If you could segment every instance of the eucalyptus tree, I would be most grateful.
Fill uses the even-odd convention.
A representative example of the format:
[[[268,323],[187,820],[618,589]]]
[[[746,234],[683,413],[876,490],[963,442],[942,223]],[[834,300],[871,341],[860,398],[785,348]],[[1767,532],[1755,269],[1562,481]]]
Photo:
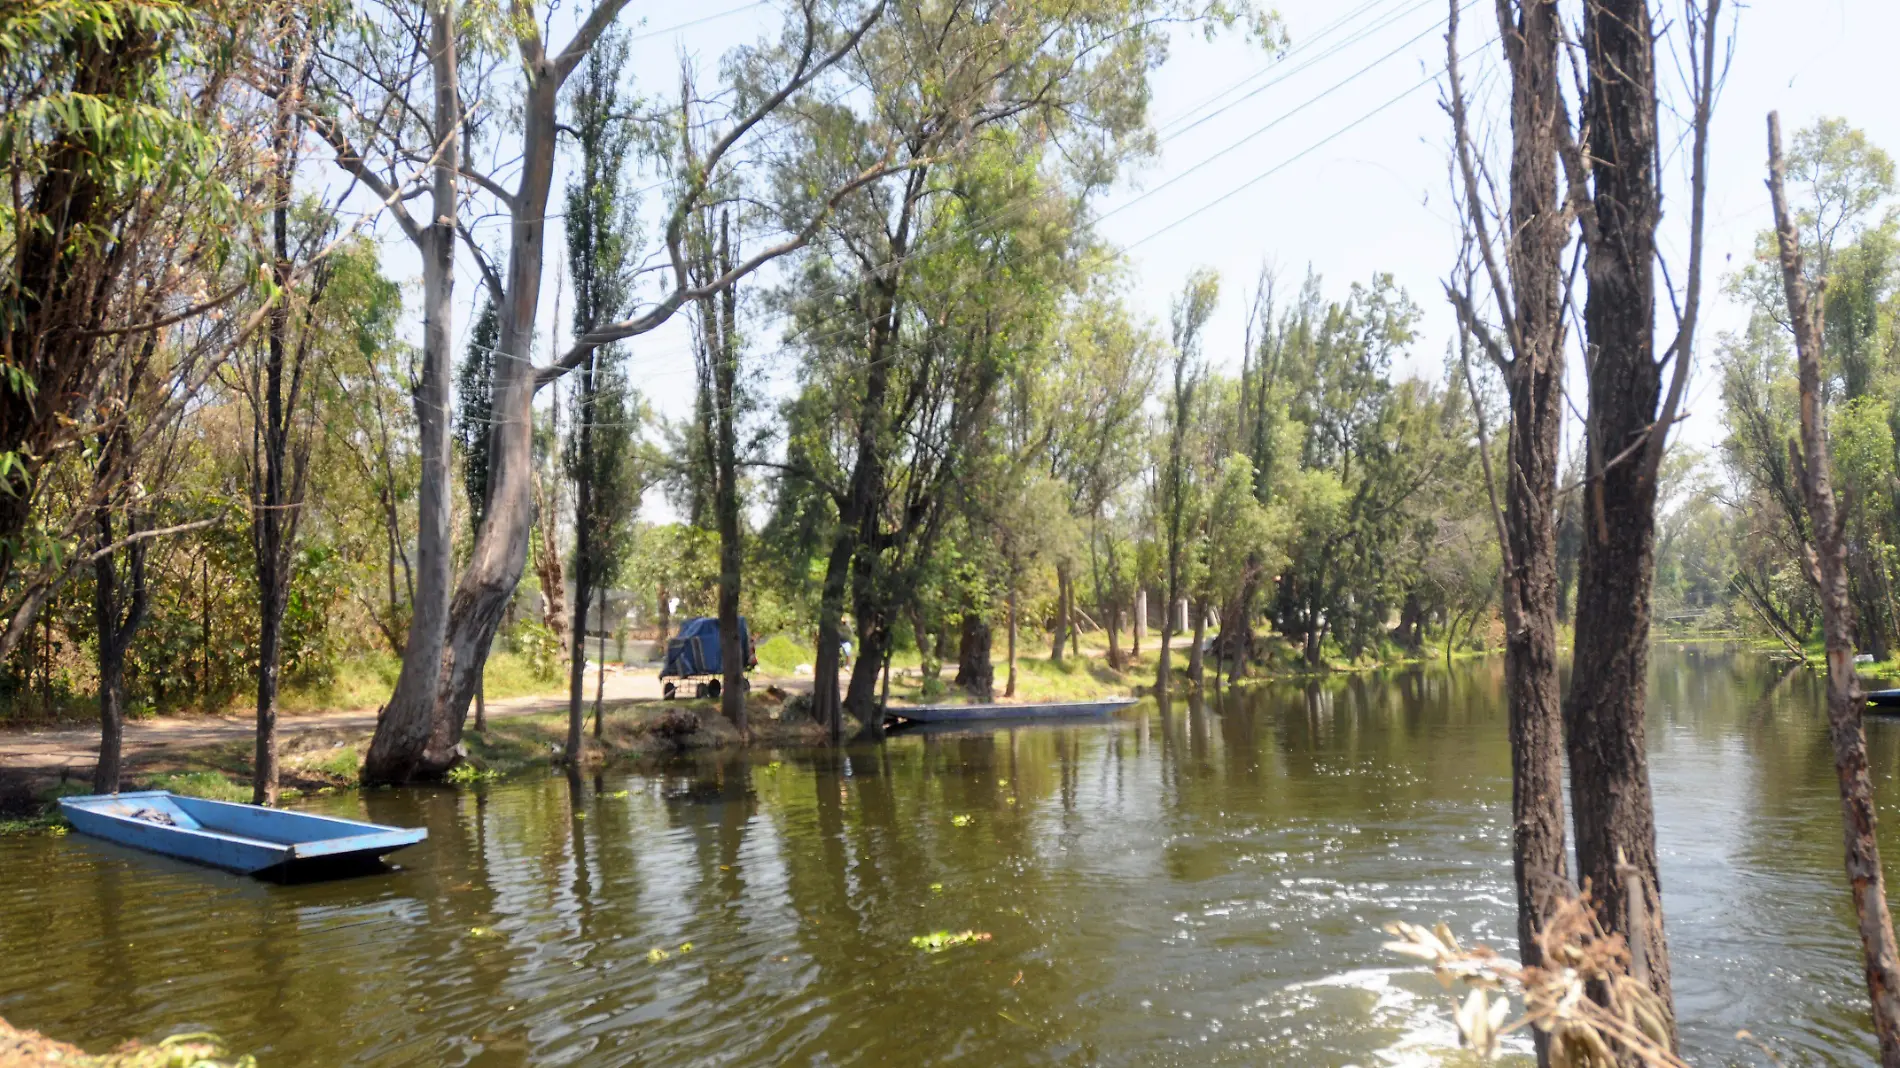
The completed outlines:
[[[1218,274],[1203,268],[1191,274],[1173,304],[1171,315],[1172,389],[1166,409],[1167,451],[1156,484],[1156,512],[1160,519],[1165,556],[1164,582],[1167,593],[1159,642],[1156,690],[1167,701],[1172,679],[1172,641],[1175,631],[1175,613],[1185,591],[1190,512],[1196,491],[1188,442],[1197,389],[1205,372],[1200,361],[1202,333],[1220,298]]]
[[[1418,382],[1393,382],[1391,362],[1411,341],[1419,310],[1388,276],[1379,275],[1369,283],[1353,285],[1344,300],[1325,302],[1315,277],[1303,287],[1294,346],[1284,354],[1285,419],[1298,429],[1298,478],[1288,482],[1286,492],[1298,517],[1272,607],[1277,629],[1300,644],[1308,664],[1322,663],[1324,643],[1332,637],[1352,656],[1376,640],[1401,593],[1404,578],[1395,563],[1419,493],[1430,485],[1447,448],[1438,426],[1443,400]]]
[[[48,598],[91,561],[76,547],[92,538],[97,500],[85,493],[54,503],[46,476],[111,430],[116,372],[153,346],[173,350],[154,364],[171,377],[174,401],[195,395],[236,336],[255,328],[257,316],[236,320],[209,317],[250,291],[233,233],[253,217],[254,208],[237,193],[254,171],[267,124],[235,76],[238,59],[253,42],[258,8],[219,10],[135,0],[50,0],[0,9],[5,62],[0,62],[0,158],[10,196],[0,211],[0,432],[0,657],[16,649]],[[130,461],[169,430],[163,419],[144,424],[118,445],[120,456]]]
[[[369,782],[439,775],[456,761],[463,723],[496,631],[523,572],[533,527],[533,399],[536,392],[587,362],[594,348],[650,332],[708,289],[690,282],[685,246],[688,221],[733,161],[734,146],[761,142],[782,103],[821,81],[881,17],[884,6],[802,0],[780,46],[756,48],[738,66],[770,56],[774,76],[748,83],[728,121],[695,160],[677,160],[660,252],[666,264],[657,299],[629,318],[604,323],[581,335],[552,363],[536,367],[531,354],[540,297],[562,87],[625,8],[625,0],[601,0],[575,19],[564,43],[550,46],[554,9],[519,3],[498,19],[464,22],[452,0],[431,0],[420,8],[391,0],[372,24],[376,40],[336,59],[314,126],[330,142],[339,165],[371,190],[424,254],[426,335],[418,405],[430,413],[421,435],[424,470],[418,542],[417,605],[397,689],[384,709],[363,772]],[[447,510],[448,298],[454,242],[464,239],[498,308],[498,334],[491,386],[488,504],[469,560],[451,596]],[[876,159],[863,171],[826,186],[774,220],[787,232],[712,282],[715,291],[807,242],[828,212],[889,167]],[[505,264],[493,263],[470,237],[457,185],[509,221]],[[433,174],[436,202],[425,226],[405,209],[404,169]],[[471,128],[493,137],[490,172],[463,158],[460,135]],[[465,94],[458,62],[465,36],[494,46],[476,55],[477,94]],[[426,117],[408,101],[410,86],[431,83],[436,106]],[[487,107],[514,100],[508,122],[465,105],[467,99]]]
[[[1146,326],[1131,316],[1118,291],[1110,263],[1084,264],[1076,286],[1081,292],[1064,302],[1060,326],[1047,357],[1018,376],[1019,406],[1032,425],[1029,434],[1047,474],[1068,487],[1069,509],[1078,535],[1055,556],[1059,587],[1051,657],[1059,663],[1064,640],[1074,643],[1078,564],[1095,559],[1099,532],[1108,501],[1133,480],[1146,456],[1144,407],[1156,374],[1161,347]],[[1100,566],[1092,567],[1096,606],[1113,634],[1121,609],[1102,582]]]
[[[839,730],[846,703],[859,716],[869,715],[872,671],[888,649],[888,593],[877,588],[889,530],[882,505],[890,493],[893,414],[904,414],[905,385],[891,365],[900,351],[925,352],[932,343],[928,320],[918,321],[913,291],[934,260],[933,237],[969,241],[996,227],[1018,225],[1039,210],[1039,200],[994,199],[951,228],[959,183],[969,172],[959,162],[977,151],[1060,172],[1084,197],[1110,178],[1120,157],[1145,145],[1146,71],[1161,58],[1173,5],[1142,0],[1098,0],[1056,8],[1005,3],[947,4],[923,0],[900,0],[847,64],[857,92],[799,104],[813,152],[785,167],[782,183],[792,188],[829,188],[895,149],[897,171],[837,216],[813,276],[836,303],[814,304],[804,323],[808,334],[827,330],[856,340],[857,378],[847,474],[836,485],[837,524],[828,555],[819,618],[814,705]],[[867,652],[847,700],[838,690],[838,645],[848,586],[854,594],[860,642]]]
[[[269,244],[259,259],[268,264],[271,291],[263,344],[252,347],[253,354],[236,362],[233,377],[248,404],[251,424],[250,485],[251,535],[258,599],[255,756],[253,766],[253,805],[275,805],[278,795],[277,701],[280,682],[283,618],[290,594],[312,444],[317,432],[314,398],[320,381],[314,365],[327,354],[312,351],[325,345],[316,322],[335,261],[318,262],[307,285],[298,284],[296,265],[312,259],[333,229],[326,205],[320,205],[317,220],[294,220],[294,179],[301,161],[306,128],[297,102],[308,80],[312,48],[310,36],[289,11],[279,18],[268,94],[276,105],[268,161],[269,222],[260,237]]]
[[[1287,532],[1287,509],[1283,501],[1264,505],[1256,494],[1257,473],[1249,457],[1236,452],[1227,454],[1212,473],[1204,504],[1200,543],[1196,552],[1190,596],[1204,614],[1207,605],[1226,605],[1238,601],[1244,588],[1257,583],[1262,575],[1276,573],[1286,562],[1283,546]],[[1217,658],[1215,668],[1217,683],[1221,660]],[[1237,660],[1230,672],[1239,669]]]
[[[573,330],[582,335],[631,311],[633,277],[630,255],[637,236],[637,202],[628,186],[636,130],[619,88],[629,48],[624,35],[610,32],[589,52],[573,89],[570,122],[579,151],[578,167],[568,187],[564,215],[574,295]],[[575,490],[574,600],[569,671],[569,721],[564,758],[572,765],[580,760],[588,620],[595,592],[613,579],[638,502],[626,377],[620,371],[618,346],[595,347],[581,369],[563,467]]]
[[[461,31],[454,0],[430,0],[414,6],[394,0],[386,8],[389,48],[374,30],[326,43],[311,86],[299,99],[310,127],[331,147],[337,166],[370,191],[419,254],[422,262],[424,335],[414,397],[420,461],[413,601],[396,689],[378,722],[363,772],[370,781],[404,780],[417,768],[432,724],[413,710],[433,707],[442,659],[451,569],[449,433],[451,317],[465,115],[460,92]],[[410,186],[427,179],[429,214],[420,220],[409,208]],[[428,84],[432,103],[426,114],[409,99],[415,85]]]
[[[740,615],[743,554],[739,491],[738,437],[740,408],[739,373],[742,343],[738,322],[738,285],[696,301],[694,347],[699,374],[698,412],[699,450],[711,482],[712,517],[719,543],[719,586],[717,616],[722,653],[721,706],[725,717],[743,731],[747,729],[745,705],[746,683]],[[729,212],[720,210],[717,231],[703,219],[693,275],[701,286],[733,268],[734,258]]]

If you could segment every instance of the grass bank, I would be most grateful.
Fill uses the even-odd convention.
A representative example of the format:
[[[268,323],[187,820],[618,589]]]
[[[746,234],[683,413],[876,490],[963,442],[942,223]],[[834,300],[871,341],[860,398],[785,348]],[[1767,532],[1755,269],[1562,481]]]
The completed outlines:
[[[590,718],[584,737],[583,763],[594,766],[632,760],[661,758],[690,750],[740,747],[785,748],[826,744],[828,734],[820,725],[790,716],[781,720],[786,695],[770,687],[757,690],[748,700],[749,740],[720,715],[716,700],[625,701],[606,704],[601,737],[595,739]],[[188,796],[239,802],[250,802],[253,788],[254,746],[248,739],[198,747],[162,750],[130,756],[124,779],[125,790],[163,789]],[[466,763],[451,774],[451,782],[486,781],[558,763],[568,730],[565,710],[493,718],[485,731],[465,734]],[[280,798],[287,800],[357,788],[362,760],[372,737],[367,729],[310,730],[285,736],[280,747]],[[48,776],[37,780],[14,779],[0,793],[0,834],[65,833],[56,799],[91,792],[88,780]]]

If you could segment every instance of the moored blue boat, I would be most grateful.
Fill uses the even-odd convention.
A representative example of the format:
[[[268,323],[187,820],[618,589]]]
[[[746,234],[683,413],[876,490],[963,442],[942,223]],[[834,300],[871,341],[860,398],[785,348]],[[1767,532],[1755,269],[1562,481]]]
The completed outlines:
[[[326,816],[175,795],[166,790],[60,798],[63,815],[78,832],[119,844],[240,873],[293,877],[357,868],[428,837],[426,829],[398,828]]]

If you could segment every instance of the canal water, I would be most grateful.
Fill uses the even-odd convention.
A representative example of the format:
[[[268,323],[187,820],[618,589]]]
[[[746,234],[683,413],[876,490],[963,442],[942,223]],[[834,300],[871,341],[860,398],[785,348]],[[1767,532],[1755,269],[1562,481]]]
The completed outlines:
[[[656,770],[312,799],[310,808],[430,829],[394,873],[319,885],[274,887],[70,837],[0,840],[0,1017],[97,1049],[186,1029],[214,1031],[268,1068],[309,1065],[1355,1065],[1465,1063],[1437,983],[1381,951],[1383,923],[1437,920],[1513,954],[1508,839],[1509,769],[1498,662],[1494,661],[1267,687],[1163,716],[1151,703],[1111,724],[904,736],[880,748],[691,759]],[[1748,652],[1659,646],[1654,656],[1650,734],[1667,918],[1685,1050],[1698,1063],[1762,1063],[1733,1038],[1744,1027],[1770,1042],[1786,1064],[1870,1063],[1856,942],[1841,870],[1839,812],[1816,679]],[[1900,725],[1869,722],[1882,799],[1900,752]],[[1882,850],[1900,857],[1900,811],[1883,810]],[[972,939],[932,953],[913,937],[968,931]]]

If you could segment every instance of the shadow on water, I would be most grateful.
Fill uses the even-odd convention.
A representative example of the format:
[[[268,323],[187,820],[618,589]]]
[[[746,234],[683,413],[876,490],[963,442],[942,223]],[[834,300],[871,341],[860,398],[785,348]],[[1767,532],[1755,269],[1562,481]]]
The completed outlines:
[[[430,841],[366,878],[281,887],[71,838],[0,839],[0,1017],[98,1048],[179,1028],[215,1030],[268,1066],[367,1064],[1243,1064],[1438,1063],[1456,1043],[1442,991],[1380,950],[1382,923],[1437,919],[1509,951],[1508,756],[1497,661],[1179,695],[1095,722],[928,730],[840,750],[694,755],[641,773],[559,774],[457,790],[397,790],[313,799],[313,809],[430,829]],[[1738,1058],[1736,1029],[1768,1036],[1790,1063],[1860,1063],[1870,1058],[1849,905],[1841,886],[1838,812],[1816,678],[1747,652],[1661,645],[1654,651],[1650,741],[1682,1031],[1691,1054],[1719,1063]],[[1881,789],[1900,760],[1900,722],[1867,727]],[[936,953],[912,940],[936,931],[969,938]],[[1889,819],[1882,847],[1900,851]]]

